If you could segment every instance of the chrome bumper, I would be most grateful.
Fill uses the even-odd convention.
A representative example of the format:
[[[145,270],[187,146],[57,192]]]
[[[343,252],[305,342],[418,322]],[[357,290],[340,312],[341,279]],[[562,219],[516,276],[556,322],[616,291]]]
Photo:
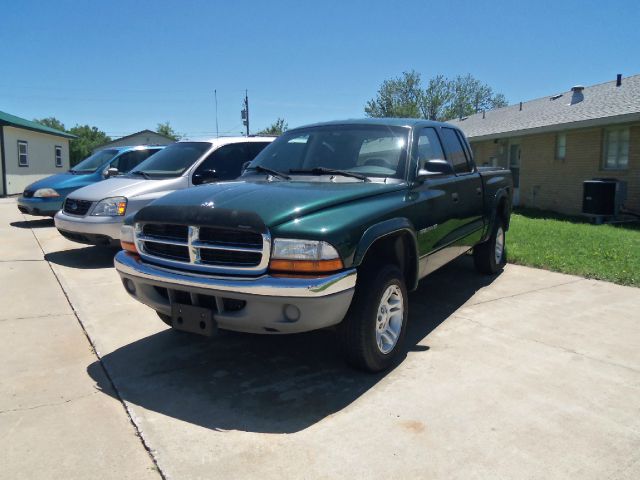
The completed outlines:
[[[357,274],[355,269],[346,270],[335,274],[322,277],[306,278],[276,277],[268,275],[252,278],[232,278],[198,274],[193,272],[181,272],[141,262],[140,258],[124,251],[120,251],[115,257],[114,264],[117,271],[122,275],[129,275],[146,280],[172,284],[176,287],[198,288],[223,292],[240,293],[251,295],[294,297],[323,297],[355,288]]]

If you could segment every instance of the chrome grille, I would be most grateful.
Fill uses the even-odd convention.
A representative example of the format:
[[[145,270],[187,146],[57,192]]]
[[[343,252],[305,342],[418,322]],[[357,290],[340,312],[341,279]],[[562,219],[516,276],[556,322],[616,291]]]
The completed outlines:
[[[258,274],[266,271],[269,260],[271,243],[269,234],[225,227],[206,227],[153,223],[135,223],[135,238],[136,246],[142,257],[159,264],[181,268],[216,273],[235,273]]]
[[[73,215],[84,216],[89,210],[93,202],[85,200],[82,200],[67,198],[64,203],[63,212]]]

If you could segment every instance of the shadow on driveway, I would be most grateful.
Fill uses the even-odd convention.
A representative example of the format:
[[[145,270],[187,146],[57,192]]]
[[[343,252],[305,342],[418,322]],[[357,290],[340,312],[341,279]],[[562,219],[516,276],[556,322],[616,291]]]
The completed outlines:
[[[27,220],[11,222],[10,225],[14,227],[25,229],[42,228],[48,228],[54,226],[54,222],[53,218],[46,217],[44,218],[40,218],[36,220]]]
[[[332,331],[320,331],[304,334],[276,336],[240,334],[228,332],[212,339],[166,330],[127,345],[103,357],[103,361],[123,399],[144,408],[210,429],[233,430],[270,433],[293,433],[306,428],[326,417],[345,408],[378,383],[388,372],[372,375],[353,370],[343,363]],[[418,290],[410,295],[410,314],[404,354],[429,355],[428,346],[419,344],[436,328],[472,296],[477,290],[490,284],[496,277],[477,275],[470,258],[463,257],[423,280]],[[88,373],[105,393],[110,394],[111,386],[105,382],[99,361],[88,366]]]
[[[81,269],[90,269],[109,268],[114,266],[113,260],[115,255],[119,250],[119,248],[103,246],[88,246],[80,248],[52,252],[45,254],[44,259],[55,264],[67,267]]]

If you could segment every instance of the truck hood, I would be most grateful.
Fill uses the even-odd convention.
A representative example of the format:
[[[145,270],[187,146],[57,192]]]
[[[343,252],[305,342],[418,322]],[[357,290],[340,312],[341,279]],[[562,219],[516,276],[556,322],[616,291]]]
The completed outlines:
[[[87,186],[72,193],[69,198],[93,201],[98,201],[105,198],[121,196],[130,198],[155,192],[174,190],[182,177],[166,179],[157,179],[148,180],[143,178],[123,177],[117,177]],[[186,179],[182,179],[185,184],[183,187],[186,187]]]
[[[242,181],[234,181],[196,187],[172,193],[157,200],[139,212],[135,219],[140,220],[202,225],[209,222],[216,223],[222,216],[227,217],[248,212],[255,213],[268,228],[309,214],[336,205],[405,188],[403,183],[388,184],[378,183],[347,182],[335,183],[330,182]]]
[[[36,191],[34,190],[45,188],[52,188],[58,190],[65,191],[63,190],[78,188],[94,181],[94,174],[74,174],[67,172],[64,173],[56,174],[37,181],[27,186],[26,189]]]

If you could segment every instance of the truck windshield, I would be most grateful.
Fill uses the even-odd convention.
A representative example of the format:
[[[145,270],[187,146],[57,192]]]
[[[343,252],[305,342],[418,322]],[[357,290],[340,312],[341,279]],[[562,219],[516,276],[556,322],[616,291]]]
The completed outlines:
[[[268,146],[254,159],[249,167],[247,174],[255,174],[258,166],[286,174],[301,175],[311,175],[334,174],[338,170],[374,177],[385,177],[404,178],[409,128],[371,125],[329,125],[297,130],[285,133]]]
[[[70,170],[73,173],[93,173],[100,167],[118,154],[119,150],[113,149],[108,149],[96,152],[82,161]]]
[[[180,176],[204,154],[207,150],[211,148],[212,144],[207,142],[181,142],[172,144],[156,153],[138,165],[129,175],[136,176],[141,176],[147,178],[167,178]]]

